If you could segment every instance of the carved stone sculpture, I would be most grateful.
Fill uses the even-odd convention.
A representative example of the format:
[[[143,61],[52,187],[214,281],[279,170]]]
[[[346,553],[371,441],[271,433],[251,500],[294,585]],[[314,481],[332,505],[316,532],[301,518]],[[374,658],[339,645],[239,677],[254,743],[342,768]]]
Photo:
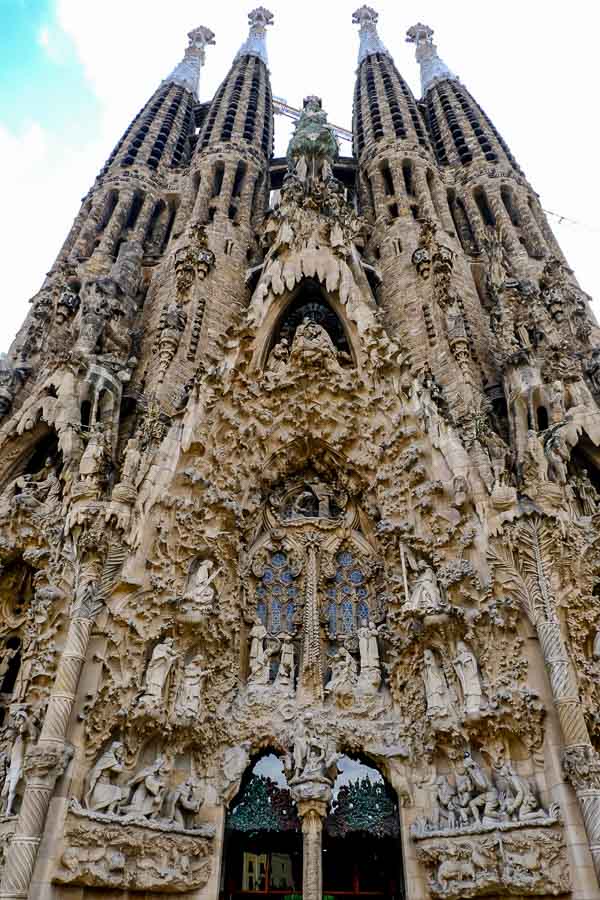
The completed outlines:
[[[174,649],[174,643],[172,638],[167,638],[161,643],[157,644],[153,651],[145,673],[144,692],[139,703],[150,705],[159,704],[165,697],[168,690],[170,673],[176,659],[176,653]]]
[[[360,664],[360,671],[359,686],[365,690],[377,690],[381,683],[381,668],[378,639],[378,630],[376,625],[372,622],[363,624],[356,629],[359,642]]]
[[[2,806],[2,815],[11,816],[15,814],[15,807],[19,789],[22,785],[24,776],[25,760],[28,752],[37,739],[38,731],[32,716],[24,709],[20,709],[15,713],[13,722],[9,725],[12,741],[9,762],[0,798]]]
[[[278,669],[274,684],[275,689],[280,691],[287,696],[293,696],[295,687],[295,671],[294,648],[293,642],[290,635],[283,635],[281,638],[281,649]]]
[[[159,819],[160,817],[167,790],[167,780],[171,770],[171,764],[164,756],[159,755],[151,765],[145,767],[139,772],[125,785],[125,789],[127,798],[118,811],[124,815],[130,815],[141,818]]]
[[[470,715],[475,715],[479,713],[481,707],[482,695],[481,683],[476,658],[464,641],[457,641],[457,653],[453,661],[453,665],[461,685],[463,694],[465,714]]]
[[[119,777],[123,771],[123,745],[119,742],[113,742],[108,751],[102,755],[90,773],[88,785],[85,796],[85,805],[91,810],[115,814],[127,795],[125,789],[115,783],[115,779]]]
[[[355,660],[346,648],[342,647],[333,656],[330,663],[331,672],[331,676],[325,687],[325,692],[333,695],[343,700],[352,697],[358,681],[358,667]]]
[[[184,717],[196,717],[200,711],[202,689],[205,681],[211,670],[203,668],[204,663],[201,657],[197,657],[185,666],[177,696],[175,710],[177,715]]]
[[[424,564],[413,586],[408,605],[406,610],[421,616],[434,614],[442,612],[445,607],[434,571],[430,566]]]
[[[423,655],[423,678],[427,703],[427,714],[434,717],[449,715],[451,709],[451,700],[446,676],[437,661],[434,651],[430,649],[425,649]]]

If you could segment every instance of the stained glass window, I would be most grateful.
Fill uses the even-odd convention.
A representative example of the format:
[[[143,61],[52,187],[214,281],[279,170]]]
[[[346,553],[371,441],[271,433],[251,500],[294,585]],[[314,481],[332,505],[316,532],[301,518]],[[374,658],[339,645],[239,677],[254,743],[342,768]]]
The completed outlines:
[[[350,550],[346,548],[339,551],[336,557],[336,567],[331,586],[326,589],[328,630],[331,636],[347,636],[355,633],[357,628],[364,622],[368,622],[370,618],[369,601],[369,592],[366,584],[367,580],[359,562]]]
[[[271,634],[278,634],[282,632],[292,633],[295,629],[294,620],[299,591],[296,581],[297,577],[290,566],[287,554],[281,550],[276,550],[270,557],[268,563],[263,570],[258,584],[255,591],[257,613],[263,624]]]

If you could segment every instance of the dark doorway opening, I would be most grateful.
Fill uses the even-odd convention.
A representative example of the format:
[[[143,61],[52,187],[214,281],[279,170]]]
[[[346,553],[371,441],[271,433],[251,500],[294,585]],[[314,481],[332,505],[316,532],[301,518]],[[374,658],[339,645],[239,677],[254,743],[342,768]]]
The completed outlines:
[[[375,767],[364,759],[344,756],[338,762],[339,773],[333,788],[333,798],[330,812],[325,821],[323,837],[323,892],[325,897],[338,898],[349,897],[380,898],[384,900],[404,900],[403,877],[399,813],[395,793]]]
[[[254,897],[264,900],[287,898],[302,898],[302,833],[296,807],[289,790],[281,761],[273,752],[267,751],[257,759],[244,778],[238,795],[232,803],[226,822],[225,842],[225,866],[223,884],[223,896],[228,900],[249,900]]]

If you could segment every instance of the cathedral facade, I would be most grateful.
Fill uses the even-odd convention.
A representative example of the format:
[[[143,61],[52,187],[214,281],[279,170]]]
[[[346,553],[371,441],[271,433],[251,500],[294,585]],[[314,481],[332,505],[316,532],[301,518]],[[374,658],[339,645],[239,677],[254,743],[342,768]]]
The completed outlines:
[[[199,102],[199,77],[215,35],[205,26],[190,32],[186,54],[130,124],[98,175],[0,370],[0,899],[84,900],[179,894],[194,900],[293,900],[563,897],[600,900],[600,331],[523,172],[490,118],[438,55],[430,27],[418,23],[407,31],[421,69],[422,99],[415,99],[377,31],[377,12],[364,5],[352,17],[360,36],[352,128],[353,156],[343,156],[319,97],[306,97],[285,158],[273,157],[274,108],[265,41],[274,16],[262,6],[249,13],[250,32],[212,100]]]

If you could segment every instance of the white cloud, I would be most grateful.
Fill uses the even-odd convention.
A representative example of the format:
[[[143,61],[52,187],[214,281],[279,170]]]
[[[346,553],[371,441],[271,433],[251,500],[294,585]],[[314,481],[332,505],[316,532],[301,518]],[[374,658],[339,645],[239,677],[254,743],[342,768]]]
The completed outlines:
[[[65,37],[64,32],[48,25],[44,25],[39,28],[37,39],[38,44],[44,51],[47,57],[54,63],[60,65],[66,61],[68,52],[68,48]]]
[[[45,134],[34,122],[16,136],[0,130],[0,162],[11,175],[3,187],[3,207],[12,213],[2,217],[4,258],[3,285],[12,301],[3,309],[5,333],[14,333],[26,311],[25,298],[35,291],[66,236],[79,203],[122,131],[183,53],[189,28],[205,23],[216,31],[217,45],[209,48],[201,86],[202,100],[211,98],[247,32],[248,0],[226,0],[199,8],[197,0],[169,0],[168,8],[154,0],[55,0],[55,20],[39,37],[46,49],[52,44],[54,30],[72,42],[88,82],[99,101],[99,112],[89,113],[90,146],[77,150],[70,144],[68,130],[62,135]],[[505,0],[502,15],[490,20],[488,6],[464,1],[449,5],[437,0],[378,0],[380,33],[404,76],[418,94],[418,74],[413,47],[404,42],[405,29],[416,21],[428,21],[435,29],[440,53],[476,97],[507,140],[545,207],[598,229],[600,221],[595,173],[599,127],[594,95],[596,56],[594,28],[578,29],[576,43],[568,39],[574,21],[589,21],[589,5],[583,0],[545,6],[543,19],[537,3]],[[333,122],[350,127],[358,34],[350,19],[357,2],[305,0],[301,7],[286,0],[270,0],[276,23],[269,31],[269,53],[274,93],[297,105],[307,93],[319,93]],[[597,263],[597,232],[551,222],[583,288],[600,299],[600,276]],[[278,140],[278,152],[283,151],[285,137]],[[285,124],[278,123],[279,134],[285,134]]]
[[[85,151],[74,151],[64,144],[63,136],[52,135],[37,122],[31,120],[15,135],[0,124],[0,170],[11,175],[3,179],[3,214],[0,218],[0,245],[4,248],[2,268],[3,289],[1,350],[6,350],[27,313],[27,300],[39,290],[45,272],[51,267],[78,209],[83,186],[89,181],[90,166],[96,163],[97,152],[92,146]]]

